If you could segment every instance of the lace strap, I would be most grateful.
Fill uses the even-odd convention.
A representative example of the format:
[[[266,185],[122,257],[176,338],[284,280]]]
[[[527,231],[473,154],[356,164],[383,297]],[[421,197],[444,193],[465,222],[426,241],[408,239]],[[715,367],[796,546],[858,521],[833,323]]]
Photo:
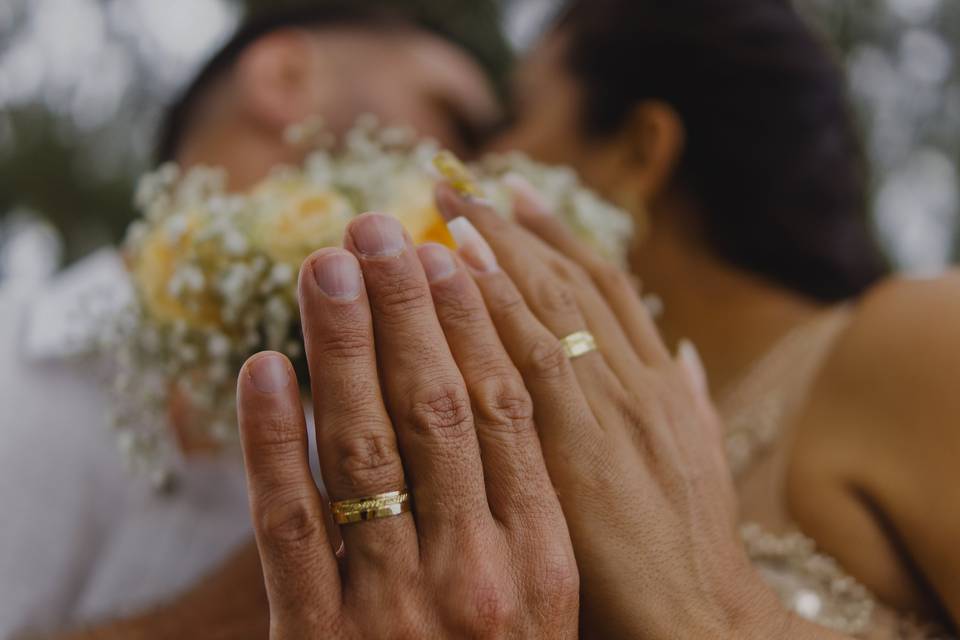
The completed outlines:
[[[754,364],[742,378],[721,395],[719,406],[727,424],[726,446],[731,468],[735,475],[741,475],[781,434],[784,426],[802,405],[837,339],[849,323],[852,313],[851,307],[845,305],[833,309],[791,331]]]

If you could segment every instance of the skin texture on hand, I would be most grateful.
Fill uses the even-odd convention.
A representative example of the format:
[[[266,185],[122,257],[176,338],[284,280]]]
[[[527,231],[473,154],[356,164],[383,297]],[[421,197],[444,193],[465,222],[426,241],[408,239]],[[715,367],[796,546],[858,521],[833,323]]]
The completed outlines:
[[[414,250],[388,219],[367,215],[352,225],[346,251],[324,250],[311,257],[301,275],[301,301],[315,403],[319,449],[325,482],[335,499],[354,498],[409,485],[416,501],[413,514],[341,527],[347,555],[340,562],[334,557],[324,515],[327,505],[314,486],[308,470],[305,426],[292,367],[278,354],[255,355],[240,374],[239,402],[252,505],[271,609],[270,637],[572,637],[577,631],[578,578],[571,555],[575,550],[583,586],[581,629],[585,637],[826,639],[840,637],[788,614],[751,568],[734,532],[735,497],[721,446],[721,427],[711,407],[695,356],[687,347],[676,361],[666,350],[628,278],[597,261],[545,213],[529,212],[533,203],[520,203],[521,218],[537,237],[503,221],[482,207],[441,189],[439,200],[461,249],[458,257],[436,244]],[[183,629],[211,629],[229,582],[213,580],[209,591],[196,593],[167,610],[78,638],[179,638]],[[557,338],[587,328],[598,338],[600,350],[569,361]],[[203,637],[242,637],[239,619]]]
[[[345,552],[341,560],[334,556],[323,518],[328,505],[315,487],[309,470],[306,427],[293,367],[282,355],[264,352],[248,360],[237,385],[240,426],[254,525],[270,604],[270,638],[403,638],[424,637],[569,638],[577,636],[579,591],[576,566],[561,509],[547,473],[533,421],[529,395],[505,351],[491,344],[482,363],[468,352],[474,336],[442,330],[427,282],[453,276],[458,264],[450,251],[437,245],[419,255],[396,219],[369,213],[350,223],[344,249],[325,249],[314,254],[301,269],[299,297],[313,394],[320,468],[332,500],[357,499],[408,487],[413,502],[409,513],[340,526]]]
[[[676,360],[667,350],[629,277],[593,256],[542,205],[528,185],[516,185],[519,227],[499,217],[481,203],[464,199],[446,185],[438,188],[438,204],[482,295],[468,309],[473,316],[484,306],[533,399],[535,420],[552,481],[557,488],[574,545],[581,577],[582,627],[590,637],[699,638],[832,638],[832,633],[788,615],[751,566],[736,533],[736,498],[722,443],[722,431],[689,345]],[[571,360],[562,352],[560,338],[587,329],[596,337],[599,349]],[[439,317],[443,318],[445,304],[459,310],[454,316],[466,316],[468,292],[440,295],[435,291]],[[476,256],[492,256],[502,268],[488,271]]]

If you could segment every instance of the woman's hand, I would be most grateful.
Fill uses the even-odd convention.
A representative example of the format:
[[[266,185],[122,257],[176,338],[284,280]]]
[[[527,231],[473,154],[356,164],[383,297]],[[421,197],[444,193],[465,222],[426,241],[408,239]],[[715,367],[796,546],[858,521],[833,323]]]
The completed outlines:
[[[444,310],[464,321],[445,336],[434,310],[428,279],[472,287],[472,281],[449,250],[434,245],[417,252],[396,220],[370,213],[350,224],[344,250],[326,249],[311,256],[300,273],[300,303],[313,392],[320,467],[326,488],[335,502],[410,488],[412,511],[340,526],[345,551],[338,565],[324,522],[327,506],[313,482],[308,463],[307,434],[297,381],[290,363],[279,354],[262,353],[248,360],[239,378],[240,425],[255,529],[270,606],[272,638],[417,638],[472,637],[560,638],[576,636],[578,616],[578,575],[563,514],[544,465],[528,395],[518,373],[490,327],[479,327],[454,301]]]
[[[683,346],[678,360],[671,357],[628,276],[596,259],[539,205],[535,195],[521,188],[517,215],[533,233],[502,219],[481,203],[462,199],[452,188],[440,186],[437,201],[483,296],[473,300],[466,283],[457,291],[433,289],[440,319],[464,322],[482,315],[483,302],[501,339],[519,369],[534,402],[534,414],[551,478],[556,485],[574,544],[581,577],[584,629],[611,637],[678,638],[779,637],[789,624],[788,616],[751,567],[737,535],[735,493],[723,450],[720,424],[711,407],[702,371],[691,345]],[[558,340],[585,329],[595,335],[599,349],[570,360]]]

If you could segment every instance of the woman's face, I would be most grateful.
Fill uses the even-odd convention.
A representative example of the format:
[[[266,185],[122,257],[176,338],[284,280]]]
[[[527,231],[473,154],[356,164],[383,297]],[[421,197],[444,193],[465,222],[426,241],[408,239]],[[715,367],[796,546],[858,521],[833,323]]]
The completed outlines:
[[[513,123],[492,145],[494,151],[519,150],[544,163],[571,166],[587,185],[613,202],[629,210],[643,211],[670,190],[674,172],[684,148],[685,134],[681,120],[672,107],[661,101],[649,100],[636,104],[619,129],[608,135],[596,135],[585,129],[586,90],[570,71],[568,63],[569,37],[562,31],[555,31],[546,37],[520,66],[515,77],[512,109]]]
[[[562,32],[555,32],[545,38],[519,66],[513,81],[512,124],[490,145],[495,152],[520,151],[543,163],[572,166],[587,184],[599,192],[609,194],[614,191],[617,175],[613,145],[601,139],[591,139],[584,134],[582,113],[583,105],[582,89],[567,69],[566,61],[567,39]]]

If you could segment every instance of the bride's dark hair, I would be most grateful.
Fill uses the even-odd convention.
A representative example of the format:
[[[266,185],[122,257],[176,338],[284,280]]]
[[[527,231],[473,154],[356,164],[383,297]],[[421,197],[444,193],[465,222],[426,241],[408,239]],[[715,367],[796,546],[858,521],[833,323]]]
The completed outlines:
[[[577,0],[559,25],[570,38],[568,66],[585,90],[585,129],[592,136],[611,136],[620,131],[632,109],[643,100],[659,100],[674,107],[685,127],[686,142],[674,186],[696,199],[712,249],[732,263],[818,299],[829,302],[858,295],[887,273],[888,267],[876,243],[867,215],[867,173],[862,146],[848,102],[844,79],[835,61],[787,0]]]

